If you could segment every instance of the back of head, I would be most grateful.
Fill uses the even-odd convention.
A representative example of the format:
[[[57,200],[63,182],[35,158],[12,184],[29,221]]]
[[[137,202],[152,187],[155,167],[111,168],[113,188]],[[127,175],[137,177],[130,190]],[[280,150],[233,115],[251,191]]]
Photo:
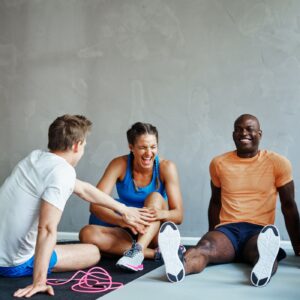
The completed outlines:
[[[90,131],[93,123],[84,116],[80,115],[70,115],[66,114],[59,117],[55,119],[49,128],[48,135],[48,146],[49,150],[54,151],[65,151],[71,149],[74,144],[78,142],[83,142]]]
[[[157,144],[158,142],[158,133],[157,128],[149,123],[136,122],[136,123],[132,125],[130,129],[128,129],[127,134],[127,139],[129,144],[134,145],[138,137],[145,134],[155,135],[156,136]]]

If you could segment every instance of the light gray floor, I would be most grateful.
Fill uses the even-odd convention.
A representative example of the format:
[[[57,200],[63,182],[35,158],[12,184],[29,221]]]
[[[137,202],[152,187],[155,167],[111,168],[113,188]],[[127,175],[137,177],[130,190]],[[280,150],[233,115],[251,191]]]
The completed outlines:
[[[285,260],[281,262],[278,271],[267,286],[262,288],[258,288],[254,287],[249,284],[249,277],[251,270],[250,266],[243,264],[228,264],[208,267],[202,273],[194,275],[187,276],[183,282],[173,284],[166,281],[164,270],[164,266],[157,269],[130,283],[123,288],[98,299],[108,300],[133,299],[151,300],[156,299],[177,300],[186,300],[199,299],[212,300],[216,299],[221,300],[231,299],[245,300],[276,299],[285,300],[300,299],[300,258],[294,256],[291,250],[287,250],[288,256]]]

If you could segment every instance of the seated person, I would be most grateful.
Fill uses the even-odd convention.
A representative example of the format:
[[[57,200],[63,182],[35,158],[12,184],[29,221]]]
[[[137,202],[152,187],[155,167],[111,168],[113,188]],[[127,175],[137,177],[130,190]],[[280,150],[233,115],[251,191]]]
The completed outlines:
[[[181,224],[183,217],[183,211],[182,198],[177,170],[175,164],[171,161],[164,159],[160,159],[158,155],[158,133],[156,128],[152,124],[137,122],[127,132],[127,136],[130,152],[130,154],[118,157],[111,161],[105,171],[97,186],[103,192],[109,194],[111,193],[115,184],[119,197],[118,201],[128,206],[133,206],[139,208],[147,207],[154,216],[150,224],[146,229],[146,232],[133,237],[123,228],[130,228],[114,210],[100,207],[95,205],[90,206],[91,214],[89,224],[82,229],[80,233],[80,240],[85,243],[91,243],[99,247],[100,250],[106,253],[122,256],[117,263],[119,267],[135,271],[142,270],[144,257],[155,259],[157,243],[157,236],[161,222],[171,221],[177,224]]]
[[[47,284],[47,273],[82,269],[96,264],[100,258],[99,248],[90,244],[80,244],[56,245],[57,227],[62,215],[67,200],[73,192],[87,201],[102,205],[118,212],[121,220],[132,228],[139,228],[138,224],[147,225],[148,216],[152,216],[145,210],[140,210],[122,205],[90,184],[76,179],[76,173],[74,168],[84,153],[87,135],[91,128],[92,123],[84,116],[76,115],[64,115],[59,117],[50,125],[48,133],[48,145],[49,151],[35,150],[17,164],[10,175],[0,188],[0,276],[15,277],[33,275],[33,283],[22,289],[17,290],[14,294],[15,297],[30,297],[39,292],[45,292],[54,296],[53,288]]]
[[[166,223],[161,226],[159,237],[159,246],[165,262],[167,276],[170,281],[175,282],[183,280],[185,274],[199,273],[209,264],[228,263],[238,259],[254,266],[250,275],[251,283],[255,286],[265,286],[276,271],[279,260],[285,257],[284,251],[280,247],[280,238],[278,230],[274,225],[277,193],[280,197],[281,207],[286,226],[295,254],[300,256],[300,228],[299,215],[294,197],[294,185],[292,177],[291,163],[284,157],[274,152],[259,149],[259,144],[262,134],[259,122],[255,116],[244,114],[237,118],[234,124],[233,138],[237,150],[228,152],[214,158],[210,164],[211,186],[212,191],[209,208],[209,232],[205,234],[195,246],[188,249],[184,256],[177,249],[180,239],[179,231],[174,223]],[[169,247],[171,242],[174,247]]]

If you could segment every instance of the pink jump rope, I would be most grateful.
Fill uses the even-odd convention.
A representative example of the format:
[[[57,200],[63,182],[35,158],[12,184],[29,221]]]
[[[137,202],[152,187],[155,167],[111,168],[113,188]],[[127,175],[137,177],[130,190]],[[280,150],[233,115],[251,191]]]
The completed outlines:
[[[76,283],[71,286],[71,289],[76,292],[85,293],[97,293],[104,292],[121,288],[123,284],[119,282],[112,282],[112,278],[106,270],[100,267],[94,267],[85,272],[81,270],[76,272],[71,278],[67,279],[48,279],[47,284],[54,286],[64,285],[65,284],[76,281]]]

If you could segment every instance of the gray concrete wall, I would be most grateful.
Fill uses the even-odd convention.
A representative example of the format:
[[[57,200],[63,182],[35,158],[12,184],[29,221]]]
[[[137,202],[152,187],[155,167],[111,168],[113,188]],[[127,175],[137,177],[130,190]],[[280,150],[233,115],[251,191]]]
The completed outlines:
[[[231,136],[234,118],[243,113],[253,113],[260,119],[264,135],[261,146],[278,152],[288,157],[293,164],[297,198],[299,199],[300,175],[298,150],[299,145],[300,107],[300,1],[284,0],[112,0],[0,0],[0,135],[1,141],[0,164],[0,184],[19,160],[35,148],[46,148],[48,125],[59,115],[66,113],[78,113],[86,115],[94,122],[93,133],[89,138],[85,156],[77,167],[78,178],[96,184],[108,162],[114,157],[128,152],[125,133],[132,123],[139,120],[153,123],[160,131],[160,155],[176,162],[180,175],[185,207],[185,220],[181,228],[183,236],[198,236],[207,231],[207,211],[210,194],[208,167],[211,157],[234,148]],[[88,221],[88,205],[73,195],[66,207],[59,229],[66,231],[77,231]],[[279,206],[276,223],[282,231],[284,238],[288,238]]]

